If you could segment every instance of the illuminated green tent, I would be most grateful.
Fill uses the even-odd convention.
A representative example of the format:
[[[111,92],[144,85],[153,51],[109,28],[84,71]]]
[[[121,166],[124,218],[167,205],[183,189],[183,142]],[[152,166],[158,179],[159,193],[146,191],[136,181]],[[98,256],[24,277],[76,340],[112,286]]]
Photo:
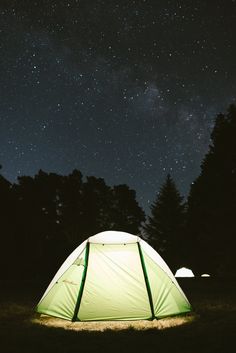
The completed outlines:
[[[36,310],[41,313],[73,321],[118,320],[130,320],[153,319],[187,312],[191,310],[190,305],[187,299],[169,268],[157,252],[143,240],[137,236],[122,232],[106,231],[89,238],[73,251],[60,268],[51,282],[39,303]]]

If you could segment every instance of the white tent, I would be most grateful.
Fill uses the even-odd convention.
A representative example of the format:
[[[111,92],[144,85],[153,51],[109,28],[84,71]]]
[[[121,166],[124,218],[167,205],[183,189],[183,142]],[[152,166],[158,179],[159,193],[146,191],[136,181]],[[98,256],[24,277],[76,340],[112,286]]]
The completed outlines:
[[[191,269],[185,268],[187,267],[183,267],[179,269],[176,272],[175,277],[195,277]]]
[[[187,299],[169,268],[157,252],[143,240],[137,236],[122,232],[106,231],[89,238],[74,250],[62,265],[49,285],[37,307],[37,312],[74,321],[152,319],[191,311],[190,305]]]

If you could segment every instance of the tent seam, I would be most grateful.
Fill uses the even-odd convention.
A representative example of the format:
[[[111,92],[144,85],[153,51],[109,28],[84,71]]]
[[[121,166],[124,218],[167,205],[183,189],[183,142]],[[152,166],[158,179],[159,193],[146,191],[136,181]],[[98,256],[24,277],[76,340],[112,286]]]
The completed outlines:
[[[155,319],[155,314],[154,309],[152,296],[151,289],[147,273],[145,263],[142,252],[141,247],[139,242],[137,242],[137,244],[139,252],[142,269],[146,286],[146,288],[148,296],[151,312],[151,318],[152,320]]]
[[[72,319],[73,322],[76,321],[77,317],[79,311],[82,298],[84,289],[87,272],[88,264],[89,254],[90,244],[91,243],[87,242],[86,247],[85,260],[85,264],[80,287],[74,312]],[[80,321],[79,319],[78,321]]]

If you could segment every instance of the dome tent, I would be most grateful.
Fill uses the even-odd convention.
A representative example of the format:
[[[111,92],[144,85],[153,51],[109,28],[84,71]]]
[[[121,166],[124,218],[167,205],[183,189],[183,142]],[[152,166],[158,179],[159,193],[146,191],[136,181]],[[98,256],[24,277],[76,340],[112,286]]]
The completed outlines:
[[[185,277],[183,278],[188,277],[188,278],[191,277],[195,277],[194,274],[191,269],[185,267],[181,267],[183,268],[178,269],[175,274],[175,277]]]
[[[76,248],[61,266],[46,290],[36,309],[37,312],[73,321],[121,320],[130,320],[153,319],[187,312],[191,310],[191,306],[166,263],[155,250],[139,237],[124,232],[106,231],[89,238]]]

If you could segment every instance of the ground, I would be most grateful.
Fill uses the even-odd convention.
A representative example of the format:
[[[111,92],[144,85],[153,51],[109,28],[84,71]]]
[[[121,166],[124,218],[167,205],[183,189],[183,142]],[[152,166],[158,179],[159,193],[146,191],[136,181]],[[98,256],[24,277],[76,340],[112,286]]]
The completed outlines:
[[[18,282],[0,281],[0,343],[1,351],[5,353],[16,352],[22,353],[85,352],[147,352],[214,353],[226,353],[235,351],[236,303],[235,297],[236,287],[236,279],[191,278],[179,281],[193,307],[192,313],[187,315],[154,321],[85,323],[72,323],[62,320],[39,316],[33,309],[40,298],[45,288],[37,282]]]

